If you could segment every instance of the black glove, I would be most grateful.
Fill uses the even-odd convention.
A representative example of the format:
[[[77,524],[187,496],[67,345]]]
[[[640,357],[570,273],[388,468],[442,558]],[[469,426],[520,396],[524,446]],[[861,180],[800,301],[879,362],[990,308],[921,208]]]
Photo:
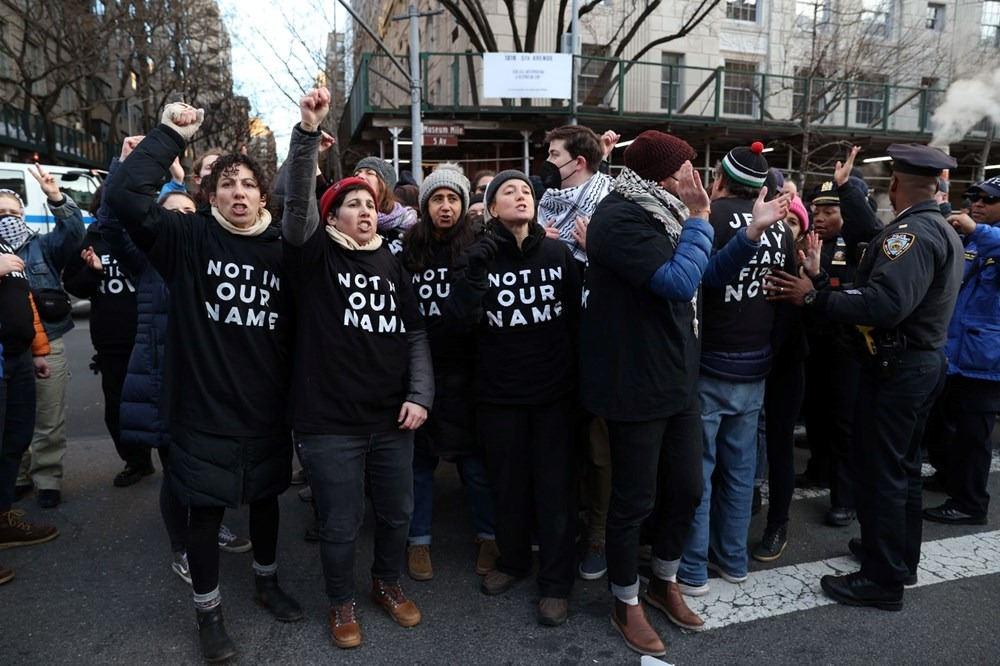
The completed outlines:
[[[469,272],[475,274],[481,274],[485,273],[487,267],[496,254],[498,247],[495,241],[488,236],[485,235],[480,237],[477,241],[466,250],[465,259]]]

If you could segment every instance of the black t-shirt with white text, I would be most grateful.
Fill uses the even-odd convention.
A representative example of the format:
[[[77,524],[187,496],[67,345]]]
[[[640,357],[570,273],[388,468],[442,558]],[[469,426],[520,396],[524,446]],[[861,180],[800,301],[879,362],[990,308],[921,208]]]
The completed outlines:
[[[763,290],[764,278],[775,268],[792,273],[794,268],[794,253],[792,233],[784,222],[779,221],[764,231],[755,255],[737,275],[720,289],[702,285],[703,317],[703,351],[744,352],[765,349],[770,343],[775,306],[767,301]],[[754,200],[732,197],[712,200],[709,221],[715,231],[714,246],[716,252],[733,238],[739,229],[750,225]]]
[[[205,432],[234,436],[262,436],[280,432],[287,427],[286,403],[289,371],[287,315],[283,298],[282,247],[278,228],[275,224],[256,237],[229,234],[210,216],[161,211],[155,242],[147,255],[170,289],[166,377],[171,423]]]
[[[477,397],[480,402],[503,404],[545,404],[573,392],[575,388],[577,330],[581,289],[579,269],[572,255],[562,242],[545,237],[544,230],[534,222],[519,249],[512,234],[499,224],[494,225],[498,251],[488,270],[486,291],[482,301],[483,315],[480,328],[477,368]]]
[[[346,250],[331,239],[322,224],[301,248],[285,243],[286,264],[296,303],[296,339],[292,385],[293,427],[297,433],[354,435],[397,430],[397,415],[408,393],[409,367],[409,346],[407,332],[424,328],[410,276],[384,243],[377,251]]]

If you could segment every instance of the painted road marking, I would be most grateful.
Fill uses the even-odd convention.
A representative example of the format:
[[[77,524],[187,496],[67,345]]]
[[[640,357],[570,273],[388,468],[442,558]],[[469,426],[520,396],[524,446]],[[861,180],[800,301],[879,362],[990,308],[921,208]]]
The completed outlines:
[[[828,488],[800,488],[796,487],[793,492],[793,501],[797,500],[817,498],[829,496],[830,492]],[[990,473],[1000,472],[1000,449],[994,449],[990,470]],[[761,487],[762,502],[764,505],[768,504],[769,491],[767,481],[765,481]],[[922,477],[927,478],[934,474],[935,470],[931,465],[924,463],[922,467]]]
[[[858,570],[859,564],[853,557],[848,556],[798,564],[750,573],[748,580],[736,586],[721,579],[710,579],[710,591],[704,597],[686,597],[687,605],[705,620],[705,629],[717,629],[730,625],[767,618],[834,604],[821,590],[819,581],[822,575],[849,573]],[[922,546],[917,588],[954,580],[1000,573],[1000,531],[992,531],[926,542]]]

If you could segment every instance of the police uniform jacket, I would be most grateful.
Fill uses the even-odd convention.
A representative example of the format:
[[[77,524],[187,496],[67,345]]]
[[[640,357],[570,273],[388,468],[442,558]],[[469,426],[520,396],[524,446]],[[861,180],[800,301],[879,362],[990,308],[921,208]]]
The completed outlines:
[[[943,348],[947,338],[947,328],[962,279],[962,244],[956,232],[946,224],[935,201],[929,200],[907,208],[872,240],[859,266],[853,288],[842,291],[823,290],[817,296],[814,307],[833,321],[874,327],[877,331],[898,333],[908,348],[930,350]]]
[[[975,230],[964,238],[964,277],[954,312],[949,325],[946,352],[948,363],[948,375],[956,374],[971,378],[1000,382],[1000,266],[997,262],[1000,257],[1000,227],[978,223]]]

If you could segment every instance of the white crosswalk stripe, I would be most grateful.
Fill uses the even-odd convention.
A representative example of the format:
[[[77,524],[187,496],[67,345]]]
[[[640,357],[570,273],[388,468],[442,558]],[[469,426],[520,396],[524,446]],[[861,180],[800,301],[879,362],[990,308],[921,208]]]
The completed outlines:
[[[822,593],[819,582],[822,575],[848,573],[859,569],[858,561],[848,556],[791,565],[764,571],[752,572],[744,583],[735,586],[720,579],[711,579],[709,593],[702,597],[686,598],[687,604],[706,621],[706,629],[716,629],[731,625],[815,608],[836,603]],[[1000,531],[990,531],[923,543],[917,588],[953,580],[1000,573]]]

